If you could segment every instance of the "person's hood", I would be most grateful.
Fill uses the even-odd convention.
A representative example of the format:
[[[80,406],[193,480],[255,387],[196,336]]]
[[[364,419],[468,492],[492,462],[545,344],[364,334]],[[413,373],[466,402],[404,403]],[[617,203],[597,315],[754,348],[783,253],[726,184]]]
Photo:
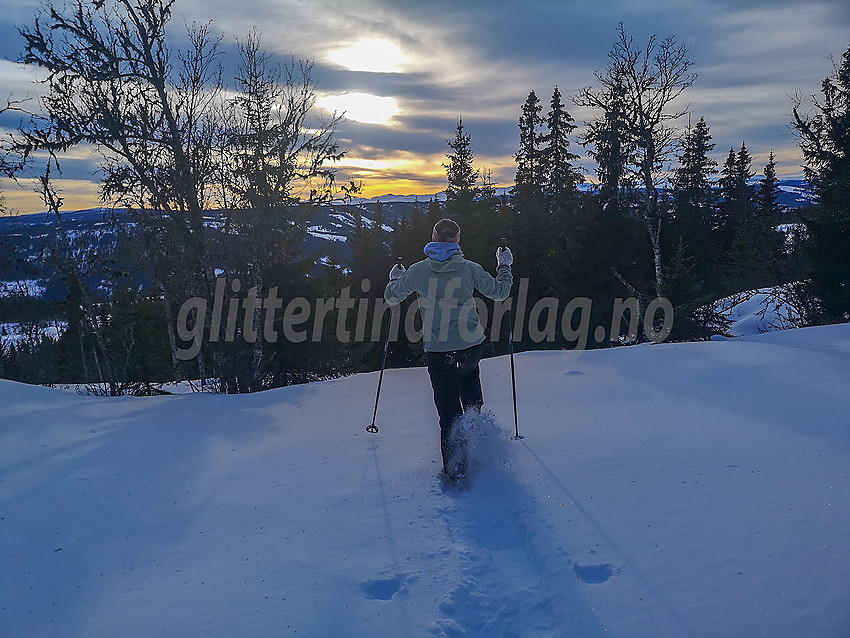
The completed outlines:
[[[427,263],[430,269],[435,272],[450,272],[460,269],[465,262],[462,252],[457,244],[442,242],[430,242],[425,248],[425,254],[428,255]],[[428,248],[436,245],[454,247],[451,251],[444,249],[443,250],[432,248]],[[439,259],[435,258],[435,254],[443,259]]]
[[[458,243],[450,242],[446,242],[432,241],[425,245],[423,250],[426,255],[433,260],[440,262],[444,262],[450,258],[455,254],[460,252],[460,248]]]

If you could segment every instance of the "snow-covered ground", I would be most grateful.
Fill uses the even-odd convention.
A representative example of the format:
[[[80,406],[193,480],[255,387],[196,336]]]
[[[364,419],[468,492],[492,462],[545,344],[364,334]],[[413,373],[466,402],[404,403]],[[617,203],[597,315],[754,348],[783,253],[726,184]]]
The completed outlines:
[[[45,293],[46,289],[42,280],[36,279],[22,279],[11,281],[0,281],[0,297],[16,296],[35,297],[41,296]]]
[[[29,340],[31,341],[39,337],[45,337],[54,340],[58,340],[67,328],[67,322],[63,321],[43,321],[32,324],[24,324],[12,322],[0,323],[0,348],[7,348],[13,345],[18,345],[24,343]]]
[[[482,362],[485,397],[493,416],[474,425],[479,470],[468,493],[445,492],[440,488],[436,418],[425,369],[390,370],[385,375],[376,436],[368,434],[377,373],[243,396],[195,395],[106,399],[0,381],[0,635],[5,638],[151,636],[245,637],[302,635],[311,637],[552,636],[841,638],[850,632],[850,324],[770,333],[724,341],[627,347],[582,353],[538,352],[516,355],[521,441],[513,441],[509,360],[503,357]]]

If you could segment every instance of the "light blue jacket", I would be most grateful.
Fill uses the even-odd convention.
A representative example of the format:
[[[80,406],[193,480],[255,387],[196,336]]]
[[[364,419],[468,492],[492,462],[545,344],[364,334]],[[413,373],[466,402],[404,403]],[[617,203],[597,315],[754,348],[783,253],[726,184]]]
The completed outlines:
[[[442,352],[464,349],[478,344],[485,340],[484,330],[480,323],[472,291],[477,290],[485,296],[498,301],[506,299],[510,293],[513,280],[510,265],[498,266],[496,279],[488,273],[479,264],[465,259],[459,249],[447,259],[440,261],[429,257],[410,266],[401,277],[386,286],[384,300],[391,305],[397,305],[415,291],[419,296],[419,306],[423,322],[423,344],[425,351]]]

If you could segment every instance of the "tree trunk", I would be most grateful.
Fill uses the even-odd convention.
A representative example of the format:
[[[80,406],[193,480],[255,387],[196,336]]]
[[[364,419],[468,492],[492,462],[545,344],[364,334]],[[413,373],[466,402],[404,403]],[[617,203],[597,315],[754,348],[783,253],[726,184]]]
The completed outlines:
[[[658,192],[654,182],[653,173],[656,157],[654,137],[650,134],[644,137],[646,149],[641,168],[645,191],[644,195],[645,201],[644,215],[653,252],[656,292],[657,297],[662,297],[663,283],[662,254],[661,243],[661,221],[658,203]]]

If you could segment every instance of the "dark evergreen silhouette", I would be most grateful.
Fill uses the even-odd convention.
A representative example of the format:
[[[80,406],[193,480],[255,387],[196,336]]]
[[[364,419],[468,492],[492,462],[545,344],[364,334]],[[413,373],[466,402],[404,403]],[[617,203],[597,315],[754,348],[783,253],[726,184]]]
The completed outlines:
[[[577,186],[584,181],[583,175],[574,165],[580,156],[570,151],[570,136],[576,127],[574,120],[563,104],[560,91],[556,85],[553,91],[549,111],[545,119],[546,131],[540,139],[542,143],[541,155],[543,180],[543,194],[550,211],[554,211],[571,199],[575,199],[578,193]]]
[[[634,184],[633,177],[627,167],[635,163],[634,155],[635,139],[630,135],[625,110],[625,88],[619,78],[614,78],[614,82],[607,89],[608,94],[600,101],[606,105],[602,115],[597,119],[588,123],[587,130],[582,139],[582,143],[588,150],[588,155],[597,162],[597,174],[600,184],[600,196],[604,206],[618,208],[623,205]]]
[[[542,106],[536,94],[532,89],[522,105],[518,121],[519,133],[519,147],[514,157],[517,165],[514,185],[511,191],[511,203],[510,244],[522,257],[515,261],[513,269],[516,280],[528,277],[532,288],[531,295],[536,298],[545,294],[546,284],[539,275],[545,268],[545,248],[547,233],[547,213],[544,196],[545,172],[541,146],[543,134],[542,129],[544,121],[541,115]]]
[[[487,197],[482,199],[482,188],[479,184],[480,169],[473,167],[474,155],[469,134],[464,132],[462,119],[459,119],[454,141],[447,141],[451,152],[446,153],[449,163],[444,165],[447,179],[446,200],[443,210],[443,215],[456,221],[462,229],[462,248],[466,257],[478,262],[484,262],[487,251],[487,245],[491,238],[489,232],[492,228],[491,213],[488,208],[488,202],[492,197],[492,184],[488,187],[485,179],[484,186],[491,189]]]
[[[681,252],[678,258],[681,264],[685,254],[692,260],[692,270],[708,291],[717,292],[718,287],[712,280],[716,279],[718,256],[713,234],[714,210],[717,199],[712,177],[717,173],[717,162],[709,155],[715,146],[706,121],[701,117],[693,127],[689,127],[682,141],[679,165],[674,171],[673,186],[674,206],[669,235],[673,244],[667,248]]]
[[[776,161],[774,153],[772,149],[769,154],[769,158],[764,168],[763,177],[760,181],[757,199],[759,214],[766,219],[771,220],[771,223],[778,223],[782,215],[782,208],[778,202],[780,194],[779,182],[777,178],[776,169]]]
[[[541,116],[542,106],[536,94],[532,89],[523,104],[519,120],[520,138],[518,151],[515,156],[517,166],[514,189],[513,193],[515,197],[541,193],[545,179],[541,146],[542,134],[540,130],[543,120]]]
[[[679,158],[679,165],[675,170],[673,183],[678,211],[692,208],[705,213],[714,205],[715,199],[712,178],[716,173],[717,162],[709,155],[715,147],[710,130],[703,116],[693,127],[688,129],[682,142],[682,152]]]
[[[719,246],[724,253],[728,253],[731,249],[737,231],[754,210],[756,189],[749,181],[755,175],[751,168],[751,157],[743,142],[740,149],[737,153],[731,148],[721,169],[721,176],[718,183],[722,200],[719,205],[716,220],[716,226]]]
[[[445,210],[448,216],[454,215],[461,218],[470,212],[472,202],[476,196],[479,171],[473,167],[474,154],[471,145],[470,137],[464,130],[462,118],[458,119],[454,141],[446,141],[452,151],[445,154],[449,162],[443,165],[446,170],[447,181]]]
[[[673,303],[676,316],[672,337],[676,339],[704,338],[711,335],[714,317],[711,313],[697,312],[719,296],[722,290],[719,256],[713,231],[714,209],[717,198],[711,176],[717,173],[716,162],[709,154],[715,147],[707,122],[701,117],[693,127],[688,127],[682,140],[678,166],[673,175],[673,212],[665,248],[670,257],[665,266],[666,295]]]
[[[819,304],[819,321],[848,320],[850,316],[850,202],[850,46],[831,75],[824,79],[821,86],[822,98],[815,98],[812,112],[804,112],[799,97],[793,109],[794,125],[798,134],[805,161],[804,172],[819,197],[818,205],[805,220],[807,232],[806,249],[811,262],[810,291]]]
[[[583,88],[576,99],[576,104],[601,110],[604,114],[620,110],[626,138],[633,141],[633,151],[630,162],[640,188],[641,205],[637,211],[644,219],[653,255],[655,294],[663,296],[663,271],[662,230],[664,223],[663,209],[659,201],[659,189],[664,167],[677,136],[669,124],[686,114],[687,110],[671,110],[671,105],[682,92],[692,85],[696,78],[687,46],[677,43],[672,35],[660,40],[652,34],[644,48],[637,47],[621,22],[618,26],[618,37],[609,53],[609,63],[605,70],[593,73],[600,86]]]

